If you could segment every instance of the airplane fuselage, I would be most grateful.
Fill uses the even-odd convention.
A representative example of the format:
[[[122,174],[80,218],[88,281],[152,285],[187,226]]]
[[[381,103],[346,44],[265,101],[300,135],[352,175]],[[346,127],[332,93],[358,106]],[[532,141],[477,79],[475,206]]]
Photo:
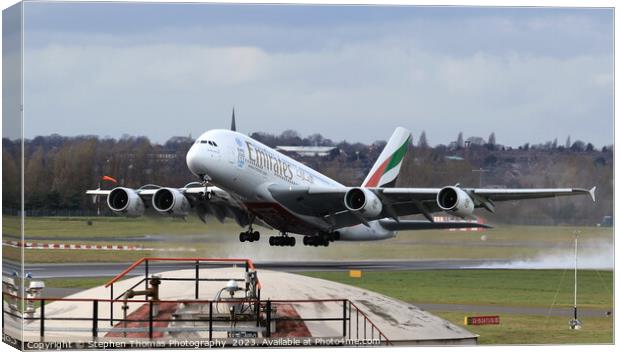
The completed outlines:
[[[331,232],[330,225],[318,217],[296,214],[282,206],[274,200],[267,188],[273,184],[286,187],[301,186],[328,187],[344,187],[344,185],[281,153],[243,134],[228,130],[211,130],[202,134],[188,152],[186,158],[188,167],[192,173],[228,192],[247,208],[253,214],[280,231],[308,235],[316,235],[320,232]],[[379,240],[393,237],[396,232],[386,230],[376,221],[370,221],[367,226],[363,224],[337,229],[341,240]]]

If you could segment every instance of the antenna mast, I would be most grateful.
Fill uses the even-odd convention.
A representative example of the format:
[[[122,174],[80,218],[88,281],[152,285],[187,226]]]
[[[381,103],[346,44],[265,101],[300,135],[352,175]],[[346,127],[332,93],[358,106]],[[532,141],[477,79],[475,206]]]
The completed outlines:
[[[578,255],[577,257],[578,251],[578,239],[579,231],[574,231],[574,243],[575,247],[574,252],[574,303],[573,318],[569,322],[570,329],[577,330],[581,329],[582,324],[578,318],[577,311],[577,273]]]

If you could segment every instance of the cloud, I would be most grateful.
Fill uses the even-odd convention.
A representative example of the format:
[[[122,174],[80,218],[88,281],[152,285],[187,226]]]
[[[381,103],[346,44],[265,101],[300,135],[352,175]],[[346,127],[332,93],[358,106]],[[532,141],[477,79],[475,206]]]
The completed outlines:
[[[568,134],[600,145],[612,143],[612,55],[599,47],[580,53],[571,45],[571,24],[586,19],[567,16],[550,27],[535,18],[521,21],[505,17],[455,20],[447,29],[440,26],[446,21],[421,20],[410,23],[382,23],[369,27],[359,24],[325,28],[249,26],[234,29],[224,26],[208,28],[166,28],[158,41],[157,32],[124,36],[106,35],[85,40],[79,33],[64,39],[59,35],[47,34],[48,40],[27,47],[25,59],[27,133],[31,136],[39,134],[94,134],[119,136],[123,133],[147,135],[160,142],[174,135],[198,134],[207,129],[227,126],[231,107],[237,105],[239,125],[244,132],[265,131],[276,133],[292,128],[304,134],[319,132],[332,139],[368,142],[387,138],[395,126],[404,125],[418,134],[423,128],[433,143],[448,143],[461,130],[467,135],[486,136],[495,130],[499,143],[514,145],[563,138]],[[499,44],[501,38],[525,29],[529,36],[549,30],[560,35],[561,49],[526,48],[521,33],[513,50],[510,43]],[[584,31],[592,37],[601,30],[594,24],[584,25]],[[461,39],[467,40],[450,51],[449,45]],[[458,38],[449,38],[460,29],[458,24],[465,24]],[[428,29],[425,36],[418,30]]]

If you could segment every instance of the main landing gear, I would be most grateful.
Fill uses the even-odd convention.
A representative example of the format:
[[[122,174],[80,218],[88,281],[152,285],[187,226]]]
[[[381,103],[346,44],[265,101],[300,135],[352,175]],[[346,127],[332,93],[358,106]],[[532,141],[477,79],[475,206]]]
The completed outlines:
[[[247,241],[251,242],[258,241],[260,238],[260,233],[257,231],[253,231],[252,226],[252,224],[250,224],[249,228],[247,231],[239,233],[239,238],[240,242],[244,242]]]
[[[285,233],[284,233],[280,236],[271,236],[269,239],[269,244],[272,246],[288,246],[292,247],[296,245],[296,241],[294,237],[290,237]]]
[[[239,240],[242,242],[248,241],[251,242],[258,241],[260,238],[260,233],[257,231],[244,231],[246,232],[241,232],[239,235]]]
[[[321,236],[304,236],[303,239],[303,244],[307,246],[313,246],[317,247],[319,246],[323,246],[327,247],[329,244],[329,240]]]
[[[329,246],[329,243],[340,239],[340,235],[337,231],[333,233],[323,233],[316,236],[303,236],[303,244],[307,246],[314,246],[316,247],[321,246],[325,246],[325,247]]]

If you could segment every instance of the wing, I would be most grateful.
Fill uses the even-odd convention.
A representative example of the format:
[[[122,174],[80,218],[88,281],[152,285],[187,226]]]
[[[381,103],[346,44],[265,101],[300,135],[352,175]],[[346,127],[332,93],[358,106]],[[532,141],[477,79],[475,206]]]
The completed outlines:
[[[345,205],[344,201],[346,193],[353,188],[347,187],[332,188],[322,187],[286,187],[271,185],[269,190],[274,199],[295,213],[322,218],[334,228],[338,228],[360,224],[372,220],[384,218],[393,218],[396,222],[400,222],[399,217],[418,214],[424,215],[429,221],[434,222],[431,213],[441,211],[437,203],[437,195],[443,188],[367,188],[381,201],[382,209],[380,214],[371,219],[365,218],[358,213],[350,211]],[[576,188],[548,189],[489,189],[461,188],[473,201],[476,208],[482,207],[492,212],[496,211],[494,203],[503,201],[589,194],[594,201],[595,187],[589,190]]]

